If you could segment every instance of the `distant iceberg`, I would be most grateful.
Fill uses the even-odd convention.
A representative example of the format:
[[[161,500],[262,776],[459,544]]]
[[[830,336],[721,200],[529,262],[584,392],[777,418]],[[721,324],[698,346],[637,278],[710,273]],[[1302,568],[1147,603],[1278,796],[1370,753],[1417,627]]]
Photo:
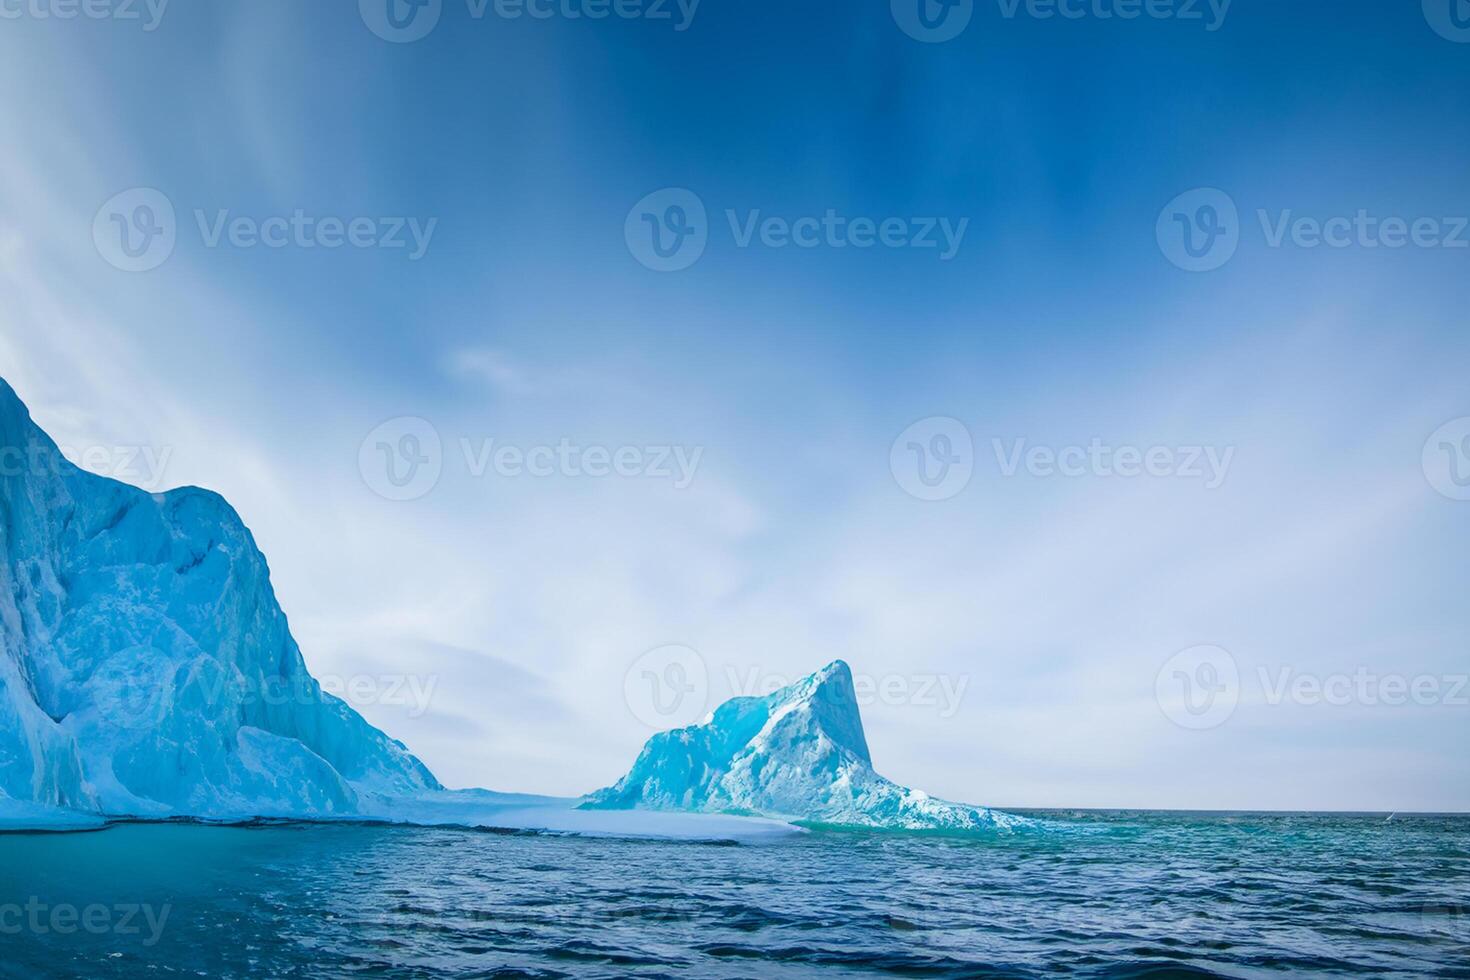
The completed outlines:
[[[813,675],[764,697],[739,697],[723,703],[701,724],[654,735],[646,744],[630,772],[615,785],[591,795],[582,807],[590,809],[747,813],[817,825],[928,831],[1005,831],[1032,824],[1031,820],[985,808],[943,801],[894,783],[874,772],[862,724],[849,665],[838,660]]]

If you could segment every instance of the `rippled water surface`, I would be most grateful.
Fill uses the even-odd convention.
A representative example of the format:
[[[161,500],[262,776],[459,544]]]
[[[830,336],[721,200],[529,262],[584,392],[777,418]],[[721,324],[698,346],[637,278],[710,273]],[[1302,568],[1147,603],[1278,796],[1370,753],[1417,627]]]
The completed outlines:
[[[440,829],[296,825],[253,828],[128,824],[89,834],[0,836],[0,976],[7,977],[624,977],[1279,976],[1470,977],[1470,818],[1129,814],[1044,814],[1048,831],[996,840],[817,832],[787,840],[737,845],[532,836]]]

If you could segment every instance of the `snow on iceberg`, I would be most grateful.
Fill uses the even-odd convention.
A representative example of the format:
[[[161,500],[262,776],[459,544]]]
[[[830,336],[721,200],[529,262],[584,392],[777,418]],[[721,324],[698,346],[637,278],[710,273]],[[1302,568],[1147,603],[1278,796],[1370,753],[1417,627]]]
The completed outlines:
[[[818,825],[910,830],[985,831],[1018,829],[1032,821],[986,808],[943,801],[893,783],[873,770],[849,666],[838,660],[813,675],[764,697],[738,697],[722,704],[701,724],[654,735],[646,744],[630,772],[615,785],[591,795],[582,805],[590,809],[640,809],[718,813],[748,813]]]
[[[237,513],[217,494],[191,487],[156,495],[85,472],[67,461],[6,383],[0,379],[0,822],[29,823],[50,812],[211,818],[344,816],[381,809],[380,799],[437,791],[440,785],[418,759],[320,686],[309,674],[273,592],[266,561]]]

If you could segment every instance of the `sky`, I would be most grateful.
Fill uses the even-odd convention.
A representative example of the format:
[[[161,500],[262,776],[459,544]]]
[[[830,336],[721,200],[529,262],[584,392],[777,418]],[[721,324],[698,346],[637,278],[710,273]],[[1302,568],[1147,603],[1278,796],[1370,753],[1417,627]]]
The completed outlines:
[[[197,2],[0,0],[0,369],[50,434],[90,469],[156,490],[195,484],[223,492],[254,532],[309,666],[452,785],[574,795],[615,781],[653,730],[691,722],[729,695],[762,693],[842,657],[857,675],[874,763],[886,776],[946,798],[999,806],[1469,810],[1470,395],[1465,303],[1470,296],[1470,9],[1460,0],[1417,3],[1095,0],[828,4],[429,0]]]

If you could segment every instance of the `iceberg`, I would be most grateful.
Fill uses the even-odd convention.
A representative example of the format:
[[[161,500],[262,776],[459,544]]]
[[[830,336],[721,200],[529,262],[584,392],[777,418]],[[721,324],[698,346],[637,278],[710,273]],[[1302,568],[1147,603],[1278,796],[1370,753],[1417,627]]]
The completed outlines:
[[[86,814],[223,819],[268,816],[313,818],[350,815],[381,809],[381,799],[438,791],[440,783],[404,746],[375,728],[311,678],[271,587],[268,565],[239,516],[218,494],[192,487],[157,495],[80,470],[35,423],[13,390],[0,379],[0,825],[69,824]]]
[[[675,811],[751,814],[815,826],[946,832],[1010,831],[1032,824],[1029,819],[981,807],[944,801],[891,782],[873,769],[849,666],[840,659],[798,682],[763,697],[737,697],[719,706],[701,724],[656,734],[646,744],[629,773],[612,786],[594,793],[581,806],[586,809]]]

